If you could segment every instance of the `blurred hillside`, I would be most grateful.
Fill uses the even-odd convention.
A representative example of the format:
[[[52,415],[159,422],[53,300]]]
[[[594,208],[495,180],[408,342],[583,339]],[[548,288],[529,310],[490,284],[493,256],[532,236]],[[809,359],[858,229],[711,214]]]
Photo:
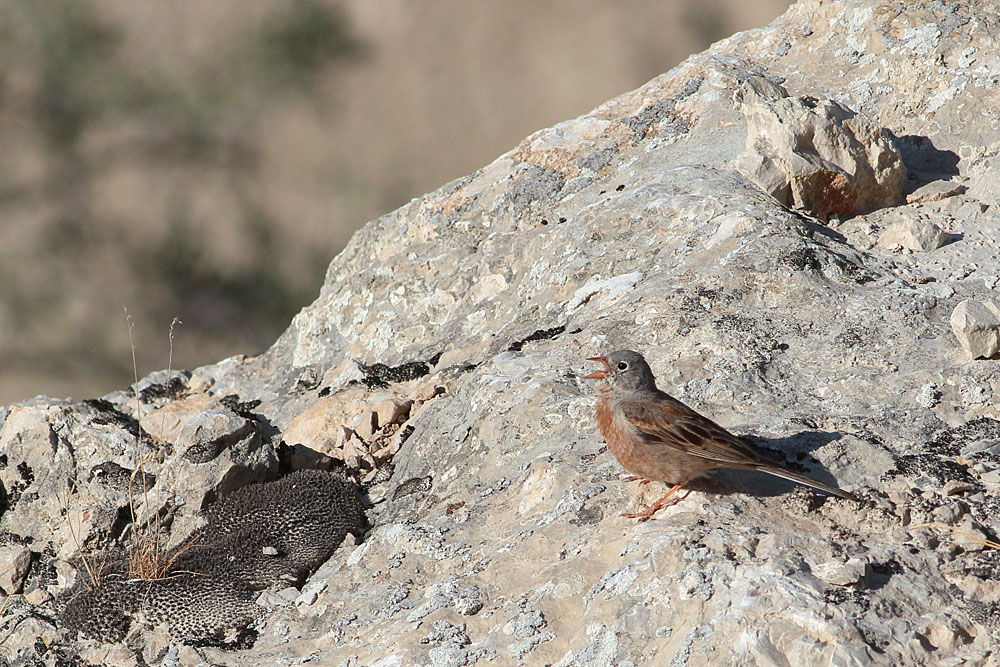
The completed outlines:
[[[735,31],[768,23],[788,6],[788,0],[556,1],[512,0],[497,2],[373,0],[175,0],[165,3],[112,0],[45,1],[0,0],[0,405],[42,393],[82,398],[101,394],[131,382],[132,364],[123,306],[131,313],[140,374],[167,366],[169,322],[177,316],[173,366],[190,368],[234,354],[261,352],[284,330],[293,314],[315,298],[328,263],[357,227],[412,198],[482,166],[535,130],[576,115],[669,69],[686,56]]]

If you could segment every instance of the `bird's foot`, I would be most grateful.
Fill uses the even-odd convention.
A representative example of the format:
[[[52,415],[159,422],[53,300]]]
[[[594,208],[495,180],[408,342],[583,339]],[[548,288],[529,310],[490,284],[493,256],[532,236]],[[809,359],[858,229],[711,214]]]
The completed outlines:
[[[621,477],[621,481],[628,483],[629,482],[639,481],[640,486],[650,483],[652,480],[641,477],[637,475],[628,474]]]
[[[640,522],[644,522],[650,519],[656,512],[665,507],[671,506],[684,499],[690,494],[690,490],[681,497],[672,497],[675,492],[681,488],[682,484],[678,483],[671,488],[666,494],[653,503],[644,507],[643,511],[636,513],[624,513],[620,515],[627,518],[636,518]]]
[[[645,506],[641,512],[633,513],[622,513],[621,516],[627,518],[635,518],[641,523],[649,520],[657,512],[661,509],[672,506],[683,499],[679,497],[676,497],[662,503],[658,502]]]

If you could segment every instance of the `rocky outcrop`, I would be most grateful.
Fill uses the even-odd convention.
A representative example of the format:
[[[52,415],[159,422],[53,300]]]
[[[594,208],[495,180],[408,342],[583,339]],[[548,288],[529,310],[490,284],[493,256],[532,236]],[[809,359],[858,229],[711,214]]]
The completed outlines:
[[[11,408],[2,428],[5,539],[27,545],[34,561],[22,588],[62,595],[66,558],[123,535],[123,496],[99,479],[150,474],[163,499],[149,509],[174,520],[172,536],[233,489],[220,483],[230,466],[265,479],[296,467],[331,466],[340,456],[367,485],[371,529],[360,545],[335,552],[300,590],[268,591],[257,600],[266,612],[235,651],[182,643],[160,630],[139,632],[120,645],[72,643],[39,607],[16,595],[6,607],[9,650],[21,655],[71,653],[93,662],[264,664],[309,660],[330,664],[731,664],[985,664],[992,660],[1000,612],[997,561],[1000,418],[997,360],[969,359],[948,319],[961,301],[994,301],[1000,274],[995,119],[1000,116],[997,3],[879,4],[801,2],[768,28],[736,35],[640,88],[575,119],[536,133],[492,164],[367,225],[330,265],[324,290],[265,354],[204,367],[172,389],[165,376],[139,387],[143,413],[166,409],[161,439],[150,432],[136,456],[134,395],[114,394],[95,405],[40,401]],[[627,485],[596,431],[585,358],[621,347],[642,351],[665,389],[804,474],[851,491],[861,502],[831,499],[750,473],[723,473],[644,524],[618,516],[664,491],[663,484]],[[823,224],[816,192],[781,203],[736,168],[747,147],[748,119],[735,100],[747,80],[783,86],[790,100],[829,100],[830,117],[863,114],[889,143],[845,143],[853,165],[872,164],[871,147],[897,152],[908,173],[901,197],[876,198]],[[169,405],[182,400],[204,413],[214,401],[253,424],[260,437],[225,437],[223,450],[203,464],[174,449]],[[877,241],[900,216],[936,226],[951,242],[914,249]],[[82,526],[77,548],[65,524]],[[219,432],[243,433],[230,418]],[[849,174],[845,159],[824,159]]]
[[[906,172],[899,152],[886,131],[834,100],[819,100],[810,96],[790,97],[784,88],[762,77],[750,76],[736,93],[739,107],[746,117],[746,149],[734,163],[744,175],[783,205],[803,210],[825,222],[832,216],[846,217],[901,203]]]

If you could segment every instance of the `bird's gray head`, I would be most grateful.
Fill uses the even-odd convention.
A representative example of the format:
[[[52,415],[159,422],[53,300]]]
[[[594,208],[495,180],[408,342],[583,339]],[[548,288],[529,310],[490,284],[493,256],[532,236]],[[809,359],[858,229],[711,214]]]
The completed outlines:
[[[601,357],[588,358],[592,361],[596,361],[604,365],[604,369],[585,376],[586,379],[600,379],[605,380],[609,388],[620,391],[652,391],[656,389],[655,380],[651,370],[648,364],[641,354],[630,350],[620,350]]]

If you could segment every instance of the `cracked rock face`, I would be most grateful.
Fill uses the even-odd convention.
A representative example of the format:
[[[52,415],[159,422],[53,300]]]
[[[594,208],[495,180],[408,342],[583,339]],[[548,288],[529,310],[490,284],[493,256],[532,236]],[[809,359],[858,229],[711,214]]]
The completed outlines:
[[[224,451],[202,464],[167,446],[162,455],[180,467],[187,488],[218,486],[232,466],[249,476],[342,459],[367,479],[372,529],[356,548],[336,552],[309,580],[326,584],[269,610],[256,625],[256,641],[229,652],[141,635],[144,658],[223,664],[314,662],[325,664],[742,664],[986,664],[993,659],[999,615],[1000,368],[995,359],[969,359],[948,320],[962,301],[995,302],[1000,270],[996,121],[1000,119],[998,3],[801,2],[767,28],[739,34],[586,115],[535,133],[495,162],[367,225],[331,264],[323,291],[267,353],[198,369],[187,384],[203,412],[213,400],[258,426],[261,453]],[[618,516],[664,493],[664,484],[626,484],[595,428],[587,358],[621,348],[637,349],[649,360],[660,386],[788,465],[856,493],[861,504],[826,498],[779,480],[741,472],[722,472],[650,522],[638,524]],[[735,168],[751,130],[734,98],[750,79],[783,87],[789,100],[822,99],[833,117],[857,113],[888,132],[907,174],[900,196],[877,199],[823,225],[821,209],[790,210]],[[58,480],[81,479],[104,458],[129,471],[129,398],[112,396],[98,406],[43,401],[10,409],[0,436],[8,458],[0,473],[7,504],[0,529],[37,555],[23,588],[59,587],[54,563],[76,551],[59,519]],[[76,488],[80,501],[113,509],[81,518],[94,545],[120,530],[120,491],[100,483],[111,470]],[[35,637],[50,637],[63,651],[127,664],[134,648],[80,648],[39,619],[25,614],[9,645],[31,656]],[[912,248],[877,241],[901,217],[942,231],[951,242]],[[830,163],[872,164],[869,143],[857,141]],[[160,466],[154,488],[172,489],[177,476]],[[156,505],[183,526],[190,508]],[[192,396],[149,396],[158,409]],[[163,426],[164,447],[188,419]],[[209,504],[224,491],[199,495],[180,494]],[[21,601],[6,613],[27,614]]]

